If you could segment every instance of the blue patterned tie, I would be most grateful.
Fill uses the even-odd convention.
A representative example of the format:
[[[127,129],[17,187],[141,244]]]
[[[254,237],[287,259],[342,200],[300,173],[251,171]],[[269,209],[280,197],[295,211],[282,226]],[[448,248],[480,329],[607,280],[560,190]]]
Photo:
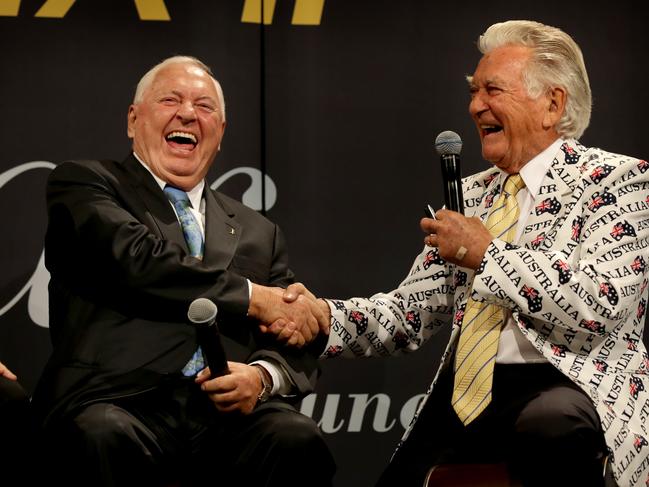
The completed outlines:
[[[163,191],[175,208],[188,247],[191,255],[199,260],[203,258],[204,241],[200,226],[196,219],[190,210],[191,206],[187,193],[170,185],[166,185]],[[199,346],[192,357],[182,370],[183,375],[188,376],[194,376],[205,367],[205,361],[200,347]]]
[[[170,185],[165,185],[164,192],[173,205],[175,209],[183,231],[183,233],[191,255],[198,259],[202,259],[203,255],[203,249],[204,245],[203,236],[199,224],[190,210],[191,204],[187,193]]]

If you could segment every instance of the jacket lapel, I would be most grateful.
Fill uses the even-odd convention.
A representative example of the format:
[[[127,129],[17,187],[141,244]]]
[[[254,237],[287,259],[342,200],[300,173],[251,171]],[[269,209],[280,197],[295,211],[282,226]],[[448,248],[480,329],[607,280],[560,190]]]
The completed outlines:
[[[129,179],[133,192],[140,197],[142,204],[146,207],[149,219],[147,220],[152,231],[156,232],[164,239],[172,241],[181,246],[188,253],[189,251],[182,230],[175,213],[169,201],[156,181],[153,177],[132,154],[124,161],[124,166],[128,172],[133,176]]]
[[[571,208],[571,197],[575,192],[577,182],[580,178],[580,170],[577,164],[579,160],[579,147],[573,139],[564,143],[555,155],[553,161],[542,182],[539,192],[536,196],[529,215],[520,241],[521,245],[534,250],[548,244],[547,238],[556,232],[551,231],[562,225]]]
[[[225,268],[229,265],[235,253],[241,235],[242,227],[234,218],[235,214],[232,208],[228,206],[218,194],[211,190],[206,183],[204,195],[206,205],[205,212],[205,247],[204,260],[206,264],[217,264]]]

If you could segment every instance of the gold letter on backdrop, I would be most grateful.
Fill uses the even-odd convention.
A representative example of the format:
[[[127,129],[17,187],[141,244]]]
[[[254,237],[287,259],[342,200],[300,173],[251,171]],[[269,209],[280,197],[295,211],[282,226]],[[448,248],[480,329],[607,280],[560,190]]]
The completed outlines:
[[[20,4],[20,0],[0,0],[0,16],[17,16],[18,14]]]
[[[275,7],[275,0],[245,0],[242,15],[241,21],[248,23],[261,23],[261,11],[263,5],[263,23],[267,25],[272,24],[272,20]]]
[[[164,0],[135,0],[135,4],[138,11],[139,16],[141,20],[148,20],[169,21],[170,17],[167,9]]]
[[[36,13],[34,17],[55,18],[61,18],[65,16],[70,8],[74,4],[76,0],[47,0]]]
[[[165,4],[164,0],[134,0],[134,1],[140,20],[146,20],[169,21],[170,17]],[[67,13],[76,0],[47,0],[36,13],[34,17],[55,18],[63,18]],[[9,11],[11,7],[15,7],[16,13],[12,15],[17,15],[18,6],[21,0],[0,0],[0,15],[2,15],[4,10]]]
[[[320,23],[325,0],[295,0],[295,4],[291,23],[295,25],[319,25]],[[261,23],[263,8],[263,22],[266,26],[272,24],[276,0],[245,0],[242,13],[241,21],[245,23]]]
[[[320,25],[321,21],[321,18],[324,6],[324,0],[296,0],[291,23],[295,25]]]

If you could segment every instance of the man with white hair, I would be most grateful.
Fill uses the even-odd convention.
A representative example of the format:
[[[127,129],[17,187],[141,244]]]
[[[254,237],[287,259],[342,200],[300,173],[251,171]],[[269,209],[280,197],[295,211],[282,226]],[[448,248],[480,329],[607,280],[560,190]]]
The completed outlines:
[[[379,485],[421,486],[430,466],[443,462],[506,461],[525,486],[604,486],[603,466],[607,463],[620,486],[639,486],[649,482],[649,406],[648,355],[642,341],[645,320],[649,234],[649,164],[645,161],[584,146],[577,141],[590,122],[591,93],[581,50],[569,35],[559,29],[530,21],[510,21],[491,25],[477,42],[483,56],[469,80],[471,97],[469,110],[482,144],[482,156],[494,166],[463,180],[466,215],[444,209],[421,221],[426,246],[397,290],[364,298],[318,301],[330,317],[331,331],[324,357],[384,356],[417,349],[444,324],[452,323],[451,337],[438,372]],[[292,285],[284,298],[288,300],[309,293],[299,285]],[[268,329],[285,339],[296,332],[273,325]]]
[[[279,289],[293,282],[282,232],[261,214],[206,186],[205,176],[220,148],[226,122],[222,90],[206,65],[194,58],[177,55],[162,62],[143,76],[128,112],[128,135],[133,141],[133,153],[124,161],[74,161],[63,163],[52,172],[47,185],[48,223],[45,248],[46,265],[50,273],[50,327],[53,351],[34,394],[33,405],[43,426],[55,475],[67,485],[118,486],[212,485],[299,486],[308,475],[311,485],[330,486],[334,470],[333,460],[314,422],[296,411],[295,403],[313,389],[317,373],[316,357],[304,349],[280,349],[257,332],[259,324],[282,318],[303,329],[308,340],[317,330],[321,311],[306,299],[291,304],[283,303]],[[189,305],[200,296],[217,304],[220,331],[250,350],[244,361],[228,361],[228,373],[211,379],[202,352],[210,344],[198,341],[197,330],[186,323]]]

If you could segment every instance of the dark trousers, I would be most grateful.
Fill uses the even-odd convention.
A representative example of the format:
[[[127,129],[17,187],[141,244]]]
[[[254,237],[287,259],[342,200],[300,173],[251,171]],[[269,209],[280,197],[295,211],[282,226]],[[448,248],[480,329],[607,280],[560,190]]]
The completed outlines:
[[[32,418],[28,394],[19,383],[0,376],[0,459],[5,473],[0,481],[2,485],[14,485],[29,486],[37,483],[33,466],[35,461],[33,451],[35,444],[35,430]],[[13,483],[9,479],[13,479]]]
[[[142,487],[175,485],[186,486],[301,486],[306,484],[321,487],[329,487],[335,470],[334,461],[314,421],[298,412],[286,403],[265,403],[249,415],[219,413],[203,392],[190,380],[180,379],[175,385],[129,399],[96,403],[83,408],[70,424],[51,435],[58,457],[53,464],[63,485],[84,486]]]
[[[408,438],[398,450],[378,482],[378,486],[422,486],[427,472],[434,465],[444,463],[478,463],[505,462],[526,487],[547,486],[559,487],[578,486],[598,487],[604,485],[602,461],[607,451],[599,418],[591,401],[579,388],[550,364],[495,365],[491,403],[480,416],[466,427],[461,423],[451,405],[453,377],[450,366],[442,372],[434,390]]]

